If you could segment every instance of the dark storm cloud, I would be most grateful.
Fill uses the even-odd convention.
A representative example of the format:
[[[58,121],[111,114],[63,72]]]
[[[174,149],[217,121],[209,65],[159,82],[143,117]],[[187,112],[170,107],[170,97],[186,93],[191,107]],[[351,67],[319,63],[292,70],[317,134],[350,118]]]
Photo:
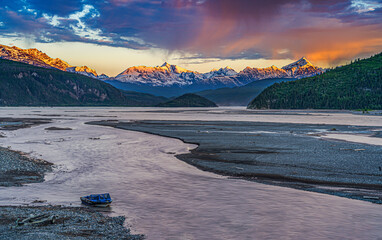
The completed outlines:
[[[82,2],[84,1],[78,0],[52,0],[48,1],[34,0],[27,0],[29,1],[25,1],[30,8],[36,9],[42,12],[53,14],[62,15],[67,15],[73,12],[78,11],[82,8]]]

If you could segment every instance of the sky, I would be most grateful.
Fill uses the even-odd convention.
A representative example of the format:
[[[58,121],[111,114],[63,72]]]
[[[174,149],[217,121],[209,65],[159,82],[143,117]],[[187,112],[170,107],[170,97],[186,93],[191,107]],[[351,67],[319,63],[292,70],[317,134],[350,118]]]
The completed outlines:
[[[267,67],[273,65],[280,67],[304,56],[314,64],[323,67],[331,67],[349,62],[353,59],[371,56],[382,51],[382,0],[209,0],[41,0],[0,0],[0,44],[25,48],[36,48],[55,58],[60,58],[74,65],[86,65],[113,77],[128,67],[139,65],[154,66],[167,62],[200,72],[206,72],[214,68],[229,66],[239,71],[247,67]]]

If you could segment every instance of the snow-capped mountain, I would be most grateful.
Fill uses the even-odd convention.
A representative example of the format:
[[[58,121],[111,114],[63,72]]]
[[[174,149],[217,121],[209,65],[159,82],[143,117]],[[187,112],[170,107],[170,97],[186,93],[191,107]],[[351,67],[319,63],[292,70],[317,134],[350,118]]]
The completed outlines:
[[[97,79],[102,80],[106,80],[110,78],[110,77],[105,74],[100,74],[102,75],[98,75]]]
[[[166,96],[171,96],[171,94],[184,93],[194,91],[199,91],[207,89],[214,89],[224,87],[232,87],[241,86],[257,80],[276,78],[294,78],[298,79],[322,73],[323,70],[313,65],[304,58],[282,68],[274,66],[266,68],[254,68],[248,67],[238,73],[233,69],[228,67],[219,69],[214,69],[206,73],[200,73],[165,63],[161,66],[153,67],[140,66],[127,68],[127,69],[114,78],[107,79],[107,82],[118,88],[151,93]]]
[[[286,72],[290,72],[291,75],[296,77],[297,78],[302,78],[312,76],[323,73],[325,71],[324,70],[315,66],[311,63],[304,57],[299,60],[293,63],[283,67],[282,69],[288,71]]]
[[[252,68],[248,67],[243,70],[238,75],[244,78],[248,78],[256,80],[266,79],[273,78],[296,78],[298,79],[307,77],[312,76],[323,73],[323,69],[317,67],[312,64],[305,58],[301,58],[301,59],[288,65],[281,68],[276,68],[278,67],[273,66],[266,68]]]
[[[237,72],[233,69],[229,67],[225,67],[225,68],[216,69],[212,69],[210,72],[203,74],[203,78],[206,79],[218,76],[232,76],[237,74]]]
[[[82,74],[86,76],[94,78],[98,78],[98,75],[95,70],[90,68],[86,66],[81,66],[83,67],[70,67],[66,68],[66,71],[69,72],[77,73]]]
[[[179,67],[175,65],[171,65],[165,62],[163,65],[155,67],[137,66],[128,68],[124,71],[115,77],[114,79],[118,81],[127,83],[148,84],[152,86],[159,86],[182,85],[187,85],[191,84],[195,77],[200,75],[199,73],[187,70],[183,68]]]
[[[0,58],[10,60],[21,62],[40,67],[51,68],[59,69],[59,70],[71,72],[85,75],[94,78],[98,78],[98,75],[95,70],[90,68],[86,66],[79,67],[73,66],[62,60],[58,58],[53,59],[46,54],[34,48],[32,49],[22,49],[15,46],[11,47],[0,44]]]
[[[225,78],[230,76],[234,76],[238,73],[230,68],[213,69],[212,71],[203,74],[198,72],[185,69],[178,66],[169,64],[166,62],[160,66],[154,67],[138,66],[134,67],[130,67],[115,77],[105,81],[120,89],[151,93],[154,94],[164,96],[171,96],[192,91],[198,91],[202,89],[212,89],[221,87],[236,86],[237,84],[235,79]]]
[[[248,67],[238,73],[233,69],[228,67],[219,69],[214,69],[207,73],[202,74],[197,72],[188,70],[177,66],[166,63],[160,66],[154,67],[139,66],[135,67],[130,67],[111,80],[116,80],[121,82],[142,84],[146,84],[154,86],[167,86],[176,85],[185,86],[197,83],[217,82],[218,81],[227,83],[228,82],[232,82],[231,77],[237,77],[251,79],[251,81],[272,78],[301,78],[322,73],[323,70],[313,65],[307,60],[304,58],[301,59],[280,69],[279,67],[273,66],[266,68],[254,68]]]
[[[154,86],[168,86],[175,85],[184,86],[191,85],[197,83],[203,83],[205,80],[220,76],[224,77],[229,76],[233,76],[237,74],[237,72],[231,68],[228,67],[219,69],[214,69],[207,73],[202,74],[198,72],[185,69],[178,66],[169,64],[166,61],[163,65],[155,67],[149,67],[143,66],[131,67],[127,69],[121,73],[113,79],[121,82],[130,83],[146,84]]]

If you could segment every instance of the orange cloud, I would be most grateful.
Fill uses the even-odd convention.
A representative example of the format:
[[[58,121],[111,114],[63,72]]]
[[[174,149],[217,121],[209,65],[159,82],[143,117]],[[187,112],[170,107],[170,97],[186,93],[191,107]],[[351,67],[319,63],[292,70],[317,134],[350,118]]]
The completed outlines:
[[[379,30],[381,26],[376,25],[374,26],[350,26],[336,27],[329,29],[301,29],[288,32],[279,36],[268,37],[268,39],[263,43],[263,47],[273,48],[276,46],[283,48],[287,48],[294,59],[305,56],[314,62],[319,62],[326,65],[335,65],[357,57],[365,57],[371,54],[377,53],[382,51],[382,32]]]

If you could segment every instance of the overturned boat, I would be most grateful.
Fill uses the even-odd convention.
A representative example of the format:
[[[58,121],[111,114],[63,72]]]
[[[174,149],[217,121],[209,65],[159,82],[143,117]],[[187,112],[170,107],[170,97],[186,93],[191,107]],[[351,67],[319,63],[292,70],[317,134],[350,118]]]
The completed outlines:
[[[109,193],[105,193],[103,194],[94,194],[82,197],[80,197],[82,203],[90,206],[99,207],[109,207],[112,201]]]

